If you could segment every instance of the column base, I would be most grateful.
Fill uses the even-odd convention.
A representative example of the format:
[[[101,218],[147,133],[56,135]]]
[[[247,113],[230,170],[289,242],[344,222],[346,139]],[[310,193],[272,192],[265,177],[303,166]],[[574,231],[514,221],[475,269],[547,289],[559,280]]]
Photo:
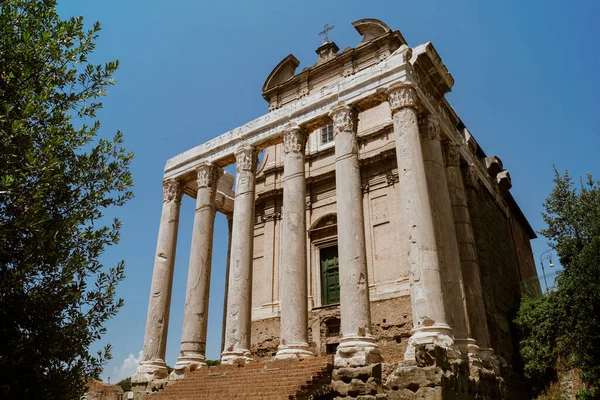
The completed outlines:
[[[247,363],[254,362],[254,360],[251,356],[250,350],[245,350],[224,351],[221,356],[221,363],[224,364],[235,365],[235,364],[239,365],[243,365]]]
[[[423,345],[431,345],[440,347],[446,350],[449,358],[460,358],[460,351],[454,341],[452,334],[452,329],[446,324],[435,324],[431,326],[424,326],[417,328],[413,328],[411,332],[411,336],[408,341],[408,345],[404,357],[405,360],[414,361],[417,347]]]
[[[311,352],[307,343],[299,343],[301,344],[279,345],[275,358],[282,360],[285,359],[302,359],[315,356],[312,352]]]
[[[376,342],[375,338],[368,336],[356,336],[352,337],[341,337],[334,359],[334,367],[360,367],[378,363],[382,361],[382,358],[380,350]]]
[[[166,363],[162,360],[149,360],[147,361],[141,361],[136,372],[131,378],[132,388],[134,392],[151,392],[156,389],[163,388],[168,382],[168,371]]]
[[[491,370],[499,374],[500,372],[500,362],[496,356],[495,351],[491,348],[478,348],[478,354],[483,364],[484,368]]]
[[[194,371],[199,368],[206,367],[205,356],[200,354],[191,354],[178,357],[177,361],[172,371],[169,376],[169,379],[174,380],[182,379],[186,373]]]

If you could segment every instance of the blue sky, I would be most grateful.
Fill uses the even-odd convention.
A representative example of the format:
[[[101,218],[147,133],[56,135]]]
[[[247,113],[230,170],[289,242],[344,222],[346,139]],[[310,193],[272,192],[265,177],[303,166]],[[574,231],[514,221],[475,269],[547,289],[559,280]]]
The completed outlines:
[[[317,61],[314,51],[323,40],[317,35],[325,23],[336,26],[329,36],[342,49],[356,46],[361,39],[350,23],[361,18],[376,18],[401,31],[411,47],[431,40],[457,83],[447,98],[488,155],[498,155],[513,178],[513,194],[536,231],[543,228],[542,204],[552,187],[552,164],[560,170],[568,169],[575,177],[591,172],[600,178],[600,131],[598,127],[600,49],[600,3],[592,1],[317,1],[150,1],[132,0],[76,1],[60,1],[59,10],[63,16],[83,15],[89,27],[97,19],[103,27],[92,62],[120,59],[121,67],[116,75],[118,82],[109,92],[99,117],[103,124],[101,135],[109,137],[117,130],[123,130],[127,148],[136,154],[132,165],[135,199],[113,213],[124,221],[121,242],[107,251],[102,259],[108,267],[124,258],[127,277],[117,290],[126,303],[119,315],[107,324],[108,331],[103,341],[113,344],[113,357],[102,376],[113,381],[131,374],[142,346],[162,197],[161,175],[167,159],[267,112],[267,103],[261,98],[261,87],[274,65],[291,52],[301,61],[300,69]],[[188,197],[182,204],[166,362],[173,365],[178,354],[181,331],[194,204]],[[227,235],[227,223],[222,215],[216,220],[207,350],[208,358],[219,358]],[[532,243],[536,260],[547,247],[542,237]]]

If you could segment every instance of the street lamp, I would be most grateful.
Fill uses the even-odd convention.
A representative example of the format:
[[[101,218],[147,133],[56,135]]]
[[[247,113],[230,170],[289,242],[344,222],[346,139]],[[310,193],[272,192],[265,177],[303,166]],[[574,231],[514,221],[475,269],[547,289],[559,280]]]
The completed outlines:
[[[540,262],[542,269],[545,285],[545,293],[547,293],[548,289],[548,288],[545,271],[543,261],[548,259],[549,263],[549,267],[551,268],[555,266],[554,265],[552,261],[552,256],[551,254],[552,250],[545,250],[540,256]]]

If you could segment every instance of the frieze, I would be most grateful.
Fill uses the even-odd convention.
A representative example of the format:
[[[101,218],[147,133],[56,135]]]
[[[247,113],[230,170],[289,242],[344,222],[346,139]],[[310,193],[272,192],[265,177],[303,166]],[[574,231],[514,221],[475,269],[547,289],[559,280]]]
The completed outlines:
[[[180,202],[182,198],[183,194],[184,185],[180,180],[174,179],[171,179],[163,181],[163,202],[172,202],[170,201]]]
[[[444,121],[450,123],[453,127],[454,125],[446,104],[442,101],[436,99],[438,98],[443,98],[443,94],[437,93],[433,93],[437,91],[430,89],[435,86],[427,74],[423,72],[418,68],[415,71],[414,77],[418,84],[419,88],[423,94],[427,99],[439,118]]]

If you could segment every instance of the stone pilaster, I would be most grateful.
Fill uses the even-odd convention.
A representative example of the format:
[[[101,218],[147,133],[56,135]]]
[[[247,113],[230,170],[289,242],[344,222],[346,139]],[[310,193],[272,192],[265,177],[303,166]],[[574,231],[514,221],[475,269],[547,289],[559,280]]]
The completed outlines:
[[[226,329],[224,350],[221,356],[222,362],[226,364],[242,364],[252,360],[250,351],[251,327],[252,268],[253,258],[254,226],[255,191],[255,178],[257,162],[257,155],[253,147],[242,147],[235,152],[237,172],[232,234],[227,301]]]
[[[211,164],[202,164],[197,169],[197,195],[189,265],[180,354],[172,372],[171,377],[175,379],[182,378],[184,373],[205,365],[206,344],[208,317],[213,238],[216,208],[215,201],[218,180],[223,171],[219,168]]]
[[[469,320],[470,333],[476,344],[468,353],[479,352],[479,348],[484,349],[489,348],[489,335],[482,292],[480,276],[480,270],[470,214],[468,207],[466,191],[461,172],[459,146],[452,144],[446,144],[446,172],[453,212],[465,290],[465,298]]]
[[[465,295],[459,251],[454,222],[453,211],[444,164],[444,159],[440,139],[440,130],[438,121],[431,115],[426,115],[420,119],[419,124],[426,177],[431,204],[440,262],[440,268],[447,320],[453,331],[455,342],[462,352],[467,353],[468,346],[475,343],[470,336],[465,299]]]
[[[308,346],[307,272],[306,255],[306,210],[305,149],[307,134],[297,126],[291,126],[284,132],[283,139],[284,161],[283,194],[283,221],[281,237],[281,293],[280,306],[281,310],[280,329],[280,343],[276,356],[279,359],[308,357],[313,355]]]
[[[414,325],[405,356],[409,360],[415,358],[415,348],[420,345],[432,344],[451,349],[454,343],[451,329],[447,322],[444,306],[444,299],[438,250],[436,241],[430,197],[426,177],[417,116],[417,94],[415,88],[408,84],[401,83],[389,88],[388,99],[392,113],[399,178],[399,194],[402,207],[404,225],[402,232],[408,245],[409,279],[413,321]]]
[[[331,110],[330,115],[333,121],[335,146],[337,216],[339,263],[341,330],[341,337],[334,361],[335,367],[358,367],[381,362],[380,350],[371,333],[371,320],[364,226],[363,201],[358,153],[357,126],[357,112],[341,102]]]
[[[174,265],[178,230],[180,207],[183,191],[183,182],[176,180],[168,180],[163,182],[163,204],[156,251],[149,304],[142,358],[136,372],[132,378],[132,382],[138,391],[151,390],[153,384],[167,379],[168,373],[165,358]]]

